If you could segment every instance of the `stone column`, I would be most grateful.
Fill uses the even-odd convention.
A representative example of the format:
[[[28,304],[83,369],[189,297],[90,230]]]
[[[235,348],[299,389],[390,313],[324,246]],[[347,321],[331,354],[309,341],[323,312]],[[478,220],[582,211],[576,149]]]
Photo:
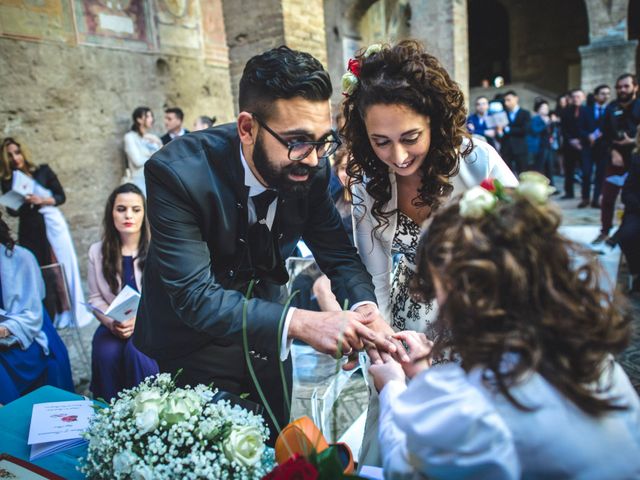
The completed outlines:
[[[608,84],[613,88],[615,80],[620,74],[628,72],[635,73],[636,69],[636,50],[638,46],[638,40],[627,41],[623,36],[606,36],[591,41],[589,45],[579,47],[581,58],[581,78],[582,88],[586,91],[592,91],[598,84]]]
[[[422,41],[429,52],[436,56],[442,63],[454,80],[460,84],[464,93],[468,96],[469,82],[469,62],[468,33],[467,0],[442,0],[438,1],[422,0],[411,0],[411,37]]]
[[[237,115],[238,90],[239,84],[245,64],[251,57],[271,48],[285,44],[293,49],[309,52],[325,65],[327,60],[324,20],[323,0],[260,0],[259,5],[253,0],[223,1],[225,25],[229,49],[231,84],[234,100],[234,108]]]

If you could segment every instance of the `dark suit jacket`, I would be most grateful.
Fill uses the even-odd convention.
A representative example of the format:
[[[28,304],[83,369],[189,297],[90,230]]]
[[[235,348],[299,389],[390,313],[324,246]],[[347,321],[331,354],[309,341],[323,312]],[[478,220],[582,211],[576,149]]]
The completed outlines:
[[[20,245],[30,250],[34,255],[41,266],[52,263],[51,252],[50,246],[46,234],[46,229],[43,215],[40,212],[40,207],[25,202],[17,211],[10,209],[6,209],[10,215],[19,217],[18,236],[18,241]],[[62,186],[53,170],[46,164],[41,164],[33,173],[33,179],[42,186],[50,190],[57,206],[61,205],[67,200]],[[2,182],[2,191],[5,192],[11,190],[12,180],[6,180]]]
[[[169,133],[167,131],[161,138],[161,140],[163,144],[164,145],[168,144],[172,139]],[[190,133],[189,130],[185,129],[185,134]]]
[[[520,108],[517,113],[513,121],[510,120],[509,127],[509,132],[504,134],[502,148],[506,155],[515,155],[520,156],[528,154],[527,137],[529,130],[529,126],[531,118],[530,112],[524,109]]]
[[[575,106],[570,106],[564,109],[561,116],[561,123],[565,146],[569,148],[569,139],[579,139],[583,147],[590,147],[589,135],[595,128],[593,114],[589,112],[589,108],[583,105],[579,107],[577,117],[575,114]]]
[[[244,172],[240,158],[240,145],[235,124],[227,124],[177,138],[154,155],[144,164],[148,198],[148,215],[152,231],[152,239],[144,269],[142,295],[133,342],[143,352],[156,359],[169,359],[182,356],[210,343],[228,345],[241,341],[243,302],[247,283],[241,273],[247,268],[248,248],[247,236],[248,228],[247,211],[248,189],[244,184]],[[339,303],[348,298],[351,304],[366,300],[375,301],[374,287],[355,249],[350,243],[329,192],[330,165],[325,160],[314,178],[306,198],[293,198],[280,195],[274,224],[282,258],[288,258],[301,236],[312,251],[319,266],[329,277]],[[263,299],[249,300],[247,328],[250,348],[265,355],[277,353],[280,340],[277,330],[284,306],[271,301],[280,292],[279,285],[270,291],[264,288]]]

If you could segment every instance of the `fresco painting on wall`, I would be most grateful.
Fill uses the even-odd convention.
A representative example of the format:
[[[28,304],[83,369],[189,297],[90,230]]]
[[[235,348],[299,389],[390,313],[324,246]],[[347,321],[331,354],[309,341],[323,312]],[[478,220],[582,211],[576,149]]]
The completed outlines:
[[[159,47],[161,52],[189,56],[200,56],[202,41],[199,2],[195,0],[155,0],[155,23]],[[209,3],[209,0],[202,3]]]
[[[201,2],[204,50],[205,61],[213,65],[218,65],[225,66],[229,64],[229,57],[228,48],[226,42],[226,36],[224,24],[222,3],[221,0],[211,0]]]
[[[0,0],[0,36],[10,37],[25,40],[62,42],[71,44],[75,42],[75,35],[70,0]]]
[[[154,50],[153,37],[150,31],[150,24],[148,6],[148,2],[141,0],[75,0],[78,37],[80,43],[119,48],[138,51]]]

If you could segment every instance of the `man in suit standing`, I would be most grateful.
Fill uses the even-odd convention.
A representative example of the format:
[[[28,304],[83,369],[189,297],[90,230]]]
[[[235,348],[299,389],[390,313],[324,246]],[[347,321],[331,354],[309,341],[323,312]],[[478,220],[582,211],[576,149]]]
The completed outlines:
[[[484,137],[487,142],[495,148],[495,139],[496,133],[495,129],[488,127],[487,122],[488,118],[489,102],[487,96],[481,96],[476,99],[475,106],[475,113],[469,116],[467,122],[467,129],[472,134]]]
[[[606,109],[611,93],[609,85],[598,85],[594,90],[594,104],[588,107],[590,127],[589,141],[591,150],[590,161],[583,164],[583,178],[591,179],[593,167],[595,164],[595,177],[591,207],[595,208],[599,208],[600,204],[600,197],[602,186],[604,179],[604,171],[608,160],[609,154],[607,146],[602,133]],[[585,184],[583,179],[583,189],[582,198],[588,201],[589,197],[591,181]]]
[[[409,360],[400,344],[390,338],[392,330],[378,314],[372,281],[351,244],[329,192],[330,165],[327,159],[341,143],[335,131],[331,130],[330,99],[332,90],[329,74],[313,56],[282,46],[252,58],[246,65],[239,87],[239,114],[236,122],[193,133],[171,142],[145,164],[152,241],[145,264],[141,302],[134,337],[135,345],[158,362],[161,371],[175,373],[181,369],[177,384],[212,383],[218,388],[237,394],[248,393],[251,400],[262,403],[246,363],[251,362],[280,428],[289,421],[289,409],[283,392],[291,393],[291,361],[288,354],[293,338],[331,355],[346,355],[371,345]],[[284,306],[283,287],[288,278],[284,263],[302,237],[322,270],[330,278],[332,290],[341,305],[348,299],[352,311],[314,312]],[[255,282],[252,299],[244,300],[251,281]],[[281,380],[280,363],[284,362],[285,384]],[[273,434],[275,425],[267,418]],[[248,348],[243,347],[245,331]]]
[[[583,103],[585,98],[583,90],[575,89],[570,92],[571,102],[562,112],[561,123],[564,140],[563,151],[564,173],[564,195],[561,199],[570,199],[574,198],[574,176],[576,167],[580,168],[583,164],[583,157],[590,156],[589,143],[590,123],[587,108]],[[579,207],[582,208],[589,205],[588,200],[583,197]],[[589,177],[582,182],[590,182]]]
[[[502,146],[501,153],[507,163],[517,175],[527,168],[529,157],[527,142],[527,137],[531,116],[529,111],[522,109],[519,105],[519,100],[516,92],[512,91],[505,92],[504,99],[504,104],[509,120],[509,124],[502,129],[498,129],[499,135],[502,135]]]
[[[165,109],[164,124],[167,131],[161,138],[163,145],[165,145],[175,138],[179,137],[190,132],[183,128],[184,114],[182,110],[176,107],[176,108]]]

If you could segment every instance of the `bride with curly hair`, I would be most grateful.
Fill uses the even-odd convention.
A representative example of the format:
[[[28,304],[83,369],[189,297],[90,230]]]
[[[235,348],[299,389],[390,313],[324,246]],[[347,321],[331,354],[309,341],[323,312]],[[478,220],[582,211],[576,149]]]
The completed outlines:
[[[506,186],[516,186],[517,180],[492,146],[480,141],[472,142],[466,128],[467,112],[463,93],[437,59],[425,51],[417,41],[406,40],[392,46],[372,45],[349,62],[349,72],[342,78],[345,97],[343,105],[345,124],[341,131],[350,154],[347,170],[352,187],[355,242],[363,262],[372,276],[380,313],[387,322],[387,335],[403,330],[423,331],[433,340],[436,333],[430,326],[437,313],[432,303],[420,304],[410,299],[409,284],[415,273],[415,254],[421,230],[435,212],[452,197],[478,184],[487,177],[497,178]],[[380,465],[380,459],[374,435],[377,419],[377,404],[375,397],[370,405],[364,442],[360,460],[366,464]],[[382,361],[375,350],[368,349],[373,363]],[[393,269],[394,256],[400,256],[399,264]]]

